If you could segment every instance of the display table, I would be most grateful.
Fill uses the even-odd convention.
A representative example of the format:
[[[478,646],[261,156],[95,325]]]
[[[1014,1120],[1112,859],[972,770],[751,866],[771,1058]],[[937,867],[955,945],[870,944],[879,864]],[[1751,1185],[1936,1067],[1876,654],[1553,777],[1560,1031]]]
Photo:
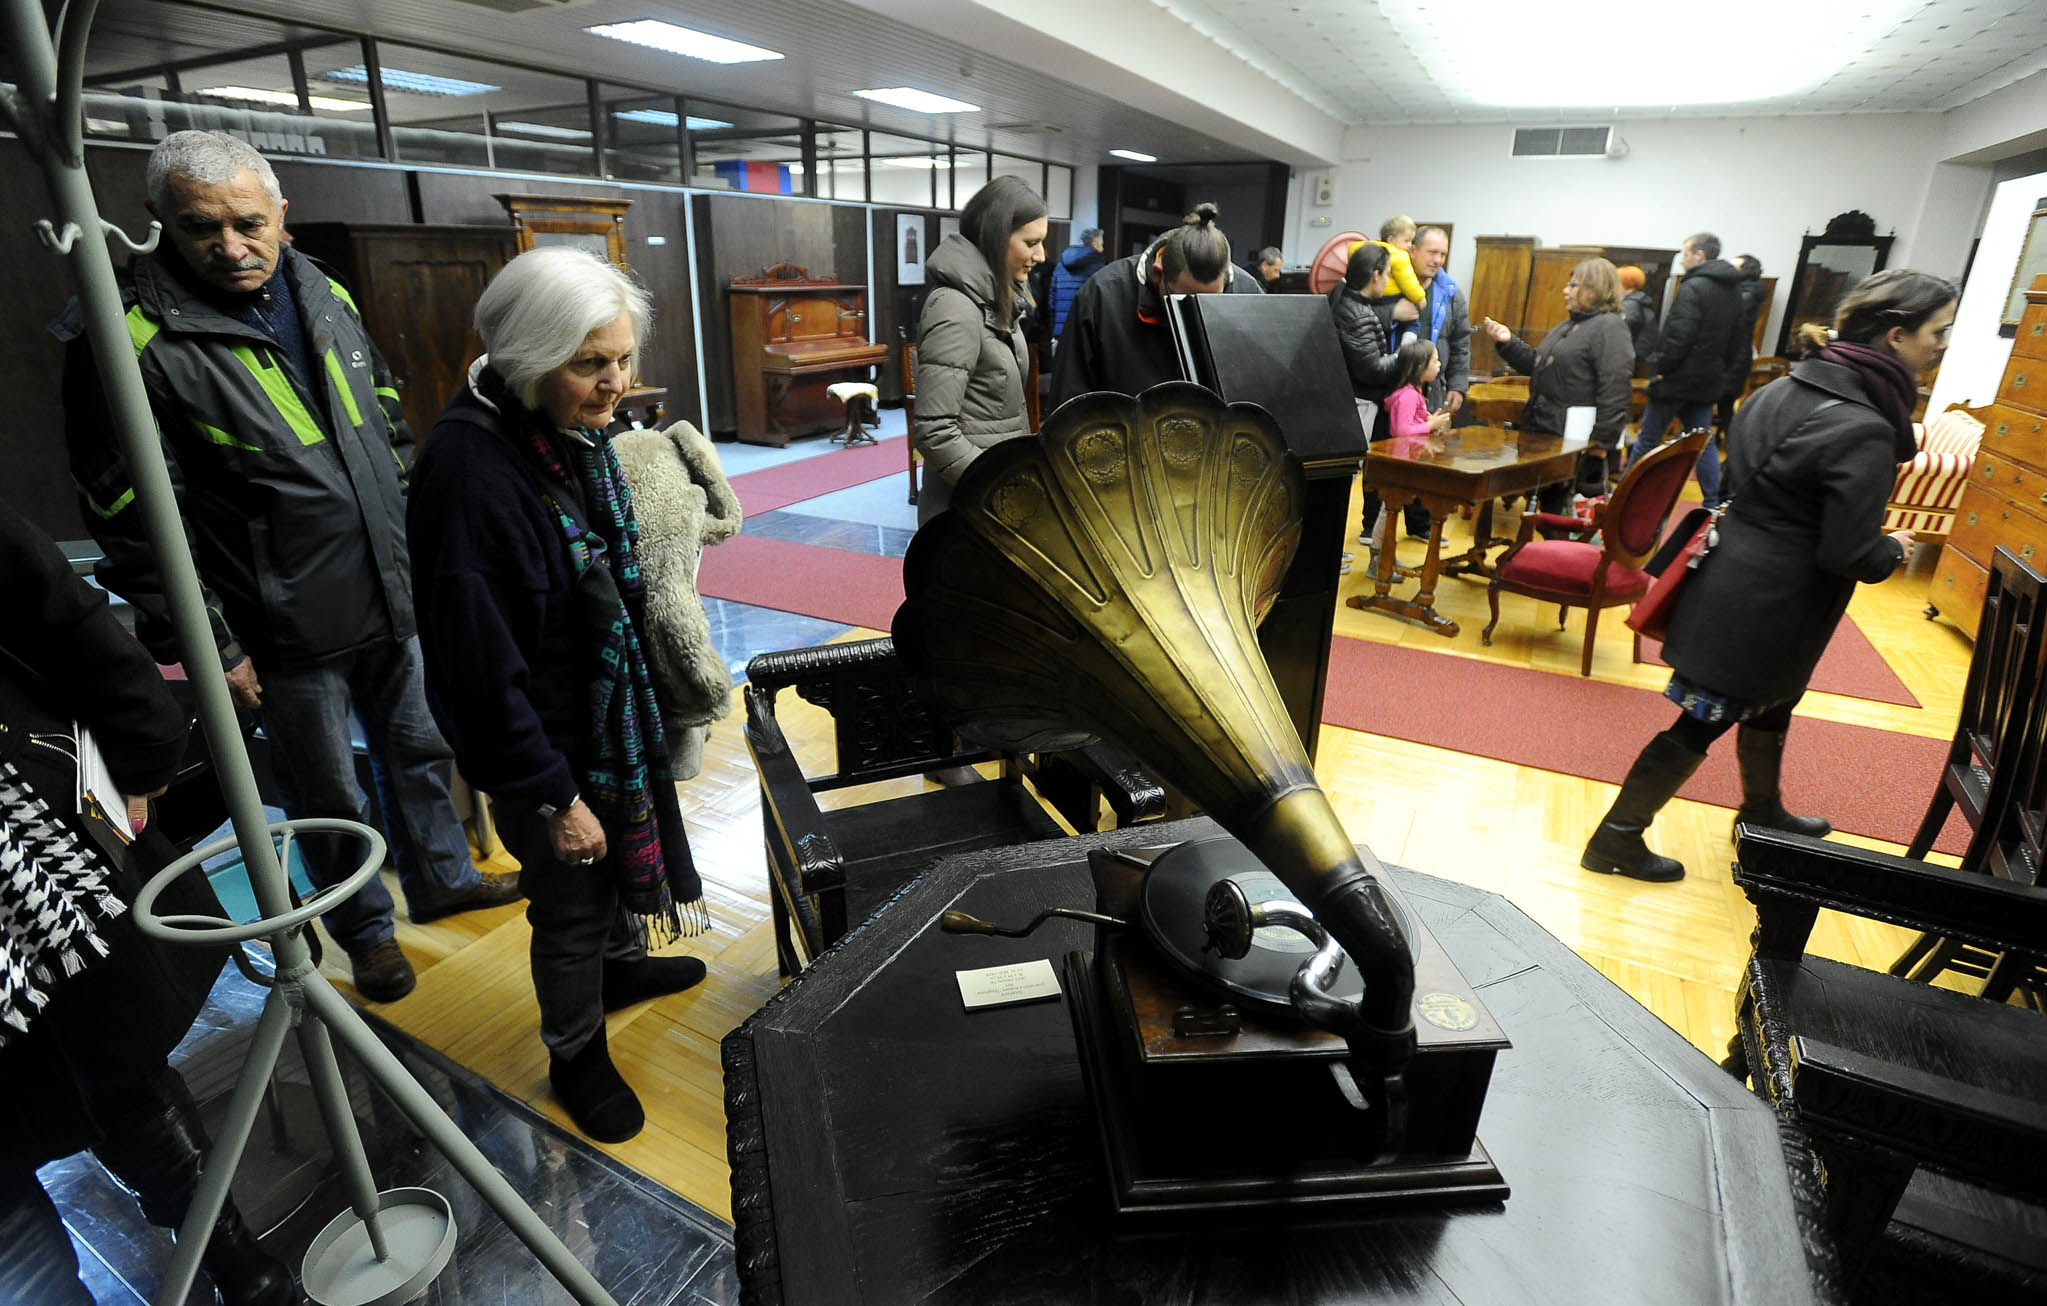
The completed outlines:
[[[1024,941],[940,934],[935,920],[947,906],[1015,924],[1050,906],[1093,906],[1085,850],[1148,847],[1215,832],[1204,818],[947,859],[795,979],[724,1041],[726,1106],[742,1299],[750,1303],[1230,1303],[1773,1303],[1814,1301],[1771,1111],[1737,1082],[1499,896],[1399,869],[1399,885],[1514,1044],[1498,1060],[1478,1133],[1513,1191],[1504,1205],[1397,1213],[1319,1226],[1222,1226],[1136,1238],[1111,1226],[1103,1161],[1065,1004],[1050,1002],[966,1013],[953,972],[1050,957],[1091,945],[1090,927],[1055,920]],[[1285,1102],[1215,1102],[1215,1129],[1287,1129]]]

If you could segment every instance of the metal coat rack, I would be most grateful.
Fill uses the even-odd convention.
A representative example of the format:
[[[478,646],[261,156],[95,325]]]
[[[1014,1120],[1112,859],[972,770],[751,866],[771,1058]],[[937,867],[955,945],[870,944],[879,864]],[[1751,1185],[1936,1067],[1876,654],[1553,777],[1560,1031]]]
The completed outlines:
[[[268,938],[276,973],[241,1073],[155,1300],[162,1306],[185,1302],[288,1033],[296,1032],[350,1206],[315,1237],[304,1262],[301,1285],[316,1303],[391,1304],[416,1296],[441,1271],[454,1251],[455,1229],[449,1202],[430,1188],[376,1189],[333,1046],[337,1038],[399,1109],[443,1154],[564,1288],[583,1306],[615,1306],[614,1300],[421,1087],[314,965],[299,928],[360,888],[383,864],[384,840],[359,822],[327,819],[267,821],[220,663],[124,313],[106,235],[139,253],[154,249],[160,227],[140,246],[100,217],[84,165],[81,103],[86,41],[98,0],[66,0],[49,29],[38,0],[4,0],[6,43],[18,52],[19,86],[0,88],[0,117],[16,131],[44,172],[57,217],[35,224],[46,247],[70,261],[120,444],[166,591],[183,658],[235,833],[175,861],[148,882],[133,908],[139,929],[159,939],[182,946],[215,946]],[[159,916],[152,905],[170,881],[238,845],[262,916],[246,925],[208,916]],[[356,872],[293,909],[283,868],[291,839],[300,833],[360,839],[366,851]]]

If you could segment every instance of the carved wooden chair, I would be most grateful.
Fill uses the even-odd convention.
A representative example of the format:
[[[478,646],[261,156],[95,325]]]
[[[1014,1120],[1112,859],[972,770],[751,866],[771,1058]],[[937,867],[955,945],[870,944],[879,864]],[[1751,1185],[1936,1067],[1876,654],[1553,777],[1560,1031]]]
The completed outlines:
[[[915,398],[915,378],[917,347],[912,328],[899,324],[897,331],[907,450],[908,502],[913,505],[918,502],[921,455],[916,445],[914,422]]]
[[[780,972],[793,973],[888,901],[909,880],[942,856],[1094,830],[1097,807],[1105,799],[1119,825],[1164,815],[1165,793],[1124,756],[1105,746],[1040,758],[965,747],[898,661],[891,638],[881,638],[763,654],[748,663],[746,737],[758,774]],[[832,715],[834,770],[806,775],[776,715],[777,696],[786,688]],[[1000,764],[996,779],[921,791],[827,810],[818,801],[821,794],[990,760]],[[1022,782],[1030,775],[1045,803]],[[1067,821],[1064,827],[1048,812],[1046,802]]]
[[[1997,1248],[2024,1247],[2047,1209],[2047,1015],[1811,955],[1806,948],[1820,908],[1927,929],[1999,953],[2047,950],[2047,888],[2016,884],[1960,870],[1745,825],[1738,828],[1734,878],[1755,906],[1759,923],[1737,996],[1737,1032],[1726,1065],[1776,1108],[1792,1139],[1817,1153],[1822,1184],[1815,1216],[1830,1236],[1849,1295],[1877,1252],[1925,1254],[1996,1277],[2009,1270],[2039,1288],[2039,1271],[2009,1265]],[[1953,1184],[1908,1184],[1921,1169],[1973,1187],[1969,1225],[1957,1218]]]
[[[2047,693],[2047,580],[2001,546],[1995,554],[1955,732],[1928,810],[1905,855],[1924,858],[1953,810],[1959,810],[1973,834],[1962,864],[1965,870],[2031,883],[2038,878],[2047,783],[2041,756],[2047,752]],[[1922,935],[1892,964],[1891,973],[1929,981],[1946,969],[1990,980],[2002,959],[1936,935]],[[2037,965],[2014,957],[1997,977],[2000,999],[2022,984],[2037,1005],[2043,994]]]
[[[1496,565],[1488,590],[1491,619],[1482,632],[1482,643],[1489,645],[1500,615],[1499,596],[1503,590],[1559,605],[1559,630],[1570,607],[1587,609],[1580,675],[1589,676],[1599,615],[1604,608],[1631,604],[1646,594],[1652,579],[1642,568],[1660,542],[1662,527],[1711,433],[1701,427],[1655,449],[1631,466],[1590,521],[1560,514],[1524,513],[1517,539]],[[1637,661],[1640,645],[1637,635],[1634,646]]]

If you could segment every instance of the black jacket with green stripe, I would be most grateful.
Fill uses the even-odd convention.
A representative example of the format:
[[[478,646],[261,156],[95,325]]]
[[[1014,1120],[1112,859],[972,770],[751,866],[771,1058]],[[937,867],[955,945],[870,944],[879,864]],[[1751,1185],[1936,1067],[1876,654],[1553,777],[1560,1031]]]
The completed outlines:
[[[167,458],[225,666],[247,654],[259,662],[301,666],[381,641],[409,638],[416,631],[404,529],[404,492],[413,445],[393,382],[346,290],[311,260],[286,246],[282,257],[317,376],[303,377],[267,333],[223,313],[165,251],[135,258],[121,278],[128,328]],[[161,662],[181,661],[164,595],[99,377],[75,306],[53,329],[72,342],[64,378],[67,444],[85,518],[104,554],[97,577],[137,609],[137,634]]]

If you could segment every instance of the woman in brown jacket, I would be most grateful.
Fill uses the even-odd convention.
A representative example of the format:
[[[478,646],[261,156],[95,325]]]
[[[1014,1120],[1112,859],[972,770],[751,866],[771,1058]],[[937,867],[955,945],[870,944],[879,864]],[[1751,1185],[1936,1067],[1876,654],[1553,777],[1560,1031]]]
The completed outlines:
[[[1580,466],[1581,482],[1602,482],[1604,466],[1618,446],[1626,423],[1635,355],[1629,329],[1620,314],[1622,294],[1617,268],[1604,258],[1593,258],[1575,266],[1563,292],[1568,318],[1550,331],[1534,349],[1514,336],[1506,326],[1486,316],[1481,325],[1508,364],[1530,376],[1530,396],[1519,423],[1527,431],[1563,434],[1567,408],[1588,405],[1596,410],[1592,432]],[[1543,489],[1539,501],[1544,512],[1569,512],[1572,486],[1561,484]]]

